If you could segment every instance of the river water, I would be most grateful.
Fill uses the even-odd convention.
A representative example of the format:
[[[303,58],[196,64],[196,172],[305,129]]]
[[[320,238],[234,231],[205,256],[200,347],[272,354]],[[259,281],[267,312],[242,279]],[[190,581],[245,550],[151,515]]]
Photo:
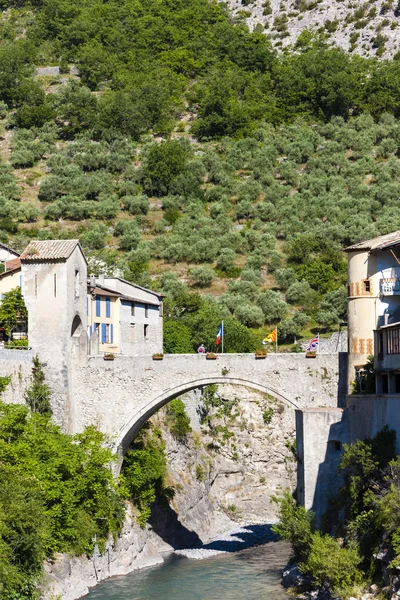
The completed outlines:
[[[202,560],[195,560],[173,554],[167,556],[164,564],[134,572],[128,575],[111,579],[99,584],[85,597],[89,600],[287,600],[288,596],[280,584],[280,574],[289,556],[289,546],[284,542],[270,542],[263,545],[218,555]]]

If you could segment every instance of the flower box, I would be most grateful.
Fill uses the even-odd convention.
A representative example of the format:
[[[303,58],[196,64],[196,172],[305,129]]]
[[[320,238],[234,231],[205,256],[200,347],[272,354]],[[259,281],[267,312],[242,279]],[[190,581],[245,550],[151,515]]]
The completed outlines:
[[[317,354],[312,352],[307,352],[305,356],[307,357],[305,358],[316,358],[317,356]]]
[[[267,356],[267,352],[268,351],[260,349],[262,350],[256,350],[255,355],[255,359],[265,359]]]
[[[212,353],[210,352],[206,354],[206,359],[209,360],[215,360],[217,359],[217,355],[216,353]]]
[[[155,353],[157,354],[153,354],[152,358],[154,359],[152,360],[163,360],[164,356],[164,355],[160,353]]]
[[[106,361],[113,361],[115,359],[115,355],[112,353],[106,353],[108,354],[104,354],[103,359]]]

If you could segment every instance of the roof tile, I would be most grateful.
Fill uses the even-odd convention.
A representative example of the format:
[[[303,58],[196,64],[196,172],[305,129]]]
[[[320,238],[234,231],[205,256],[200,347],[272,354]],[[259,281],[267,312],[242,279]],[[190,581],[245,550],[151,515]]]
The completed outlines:
[[[32,240],[28,245],[20,256],[21,262],[34,262],[41,261],[66,260],[72,253],[79,244],[79,240],[74,239],[72,240]]]

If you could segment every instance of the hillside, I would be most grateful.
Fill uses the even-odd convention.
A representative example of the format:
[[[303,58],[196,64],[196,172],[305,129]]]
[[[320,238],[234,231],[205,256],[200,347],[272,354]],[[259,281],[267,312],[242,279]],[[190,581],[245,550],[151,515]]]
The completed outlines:
[[[399,3],[392,0],[384,0],[360,2],[353,2],[349,0],[330,1],[324,0],[228,0],[228,5],[234,15],[245,21],[251,30],[263,31],[269,36],[275,49],[284,49],[295,46],[300,35],[307,31],[313,34],[322,36],[328,43],[352,53],[365,57],[376,57],[380,59],[390,59],[400,50],[400,42],[397,28],[399,24]]]
[[[398,229],[399,169],[400,61],[379,61],[353,56],[322,41],[304,39],[295,54],[279,54],[273,49],[274,40],[235,21],[224,5],[203,0],[185,2],[107,3],[92,0],[82,3],[56,0],[51,4],[8,3],[2,14],[3,41],[0,47],[0,168],[2,217],[0,221],[0,239],[21,250],[30,238],[79,237],[89,257],[91,271],[107,270],[166,293],[166,352],[191,352],[201,341],[212,347],[221,318],[226,321],[227,351],[253,351],[267,332],[279,324],[280,343],[291,344],[299,337],[335,327],[346,315],[346,265],[341,249],[356,240]]]

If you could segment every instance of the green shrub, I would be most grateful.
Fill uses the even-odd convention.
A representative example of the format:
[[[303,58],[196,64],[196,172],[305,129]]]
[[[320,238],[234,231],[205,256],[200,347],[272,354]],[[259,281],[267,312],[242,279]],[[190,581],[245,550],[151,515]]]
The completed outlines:
[[[294,558],[299,561],[306,561],[310,552],[313,539],[314,525],[314,514],[296,503],[289,490],[284,490],[280,496],[273,497],[272,499],[278,506],[277,516],[280,521],[275,525],[271,529],[282,538],[290,542],[294,554]]]
[[[121,473],[119,480],[121,494],[126,498],[131,500],[139,510],[139,516],[138,520],[141,526],[144,526],[151,514],[151,505],[154,501],[156,497],[156,490],[163,487],[163,480],[166,473],[166,465],[165,444],[162,438],[161,432],[147,424],[141,431],[135,440],[133,446],[125,455]]]
[[[323,535],[318,532],[314,532],[311,537],[311,542],[308,556],[305,562],[300,565],[300,569],[305,573],[310,575],[317,586],[321,587],[325,584],[329,585],[333,593],[337,594],[350,591],[356,585],[361,583],[363,579],[363,573],[359,570],[359,566],[362,560],[355,542],[350,542],[346,547],[340,546],[339,541],[327,535]]]
[[[182,400],[180,398],[173,400],[167,405],[166,411],[168,422],[172,435],[181,442],[185,440],[191,431],[190,420],[186,412],[185,406]]]

